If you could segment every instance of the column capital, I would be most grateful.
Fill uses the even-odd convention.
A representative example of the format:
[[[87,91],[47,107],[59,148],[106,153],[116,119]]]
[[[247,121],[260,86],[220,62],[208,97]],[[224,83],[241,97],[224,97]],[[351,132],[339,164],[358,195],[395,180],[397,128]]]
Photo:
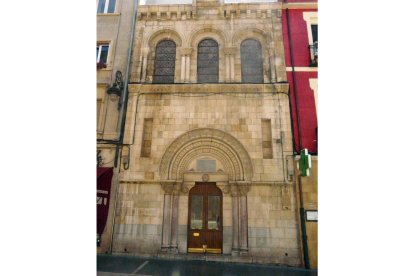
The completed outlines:
[[[162,181],[160,182],[161,186],[165,193],[169,195],[176,194],[178,189],[178,192],[181,188],[181,183],[174,181],[170,181],[166,180],[168,181]]]
[[[179,47],[179,52],[180,54],[185,56],[186,55],[191,55],[191,54],[193,50],[194,49],[190,47],[190,48],[181,47],[180,49]]]
[[[166,194],[171,195],[174,189],[174,182],[171,182],[163,181],[159,184],[161,184],[161,187],[165,193]]]
[[[166,180],[166,181],[160,181],[161,187],[165,193],[165,194],[170,195],[177,195],[181,193],[186,193],[190,190],[189,189],[188,185],[185,185],[185,183],[178,181],[170,181]]]
[[[235,197],[240,196],[246,196],[247,194],[250,190],[251,183],[245,182],[231,182],[229,183],[230,187],[230,190],[231,196]]]
[[[141,51],[143,56],[147,56],[150,50],[150,48],[146,47],[144,48],[142,48]]]
[[[240,196],[247,196],[247,194],[250,190],[250,185],[247,183],[240,183],[239,186],[239,190]]]
[[[223,50],[225,55],[234,55],[236,53],[237,49],[236,47],[225,47]]]

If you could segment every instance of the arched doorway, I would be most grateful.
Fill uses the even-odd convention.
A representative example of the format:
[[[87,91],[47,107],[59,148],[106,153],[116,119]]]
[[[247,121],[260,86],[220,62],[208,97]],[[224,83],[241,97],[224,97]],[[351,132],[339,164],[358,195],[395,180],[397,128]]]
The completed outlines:
[[[216,183],[206,182],[198,183],[189,191],[189,201],[187,243],[189,253],[222,253],[223,245],[223,197],[222,192],[216,185]]]
[[[164,202],[161,251],[177,253],[205,252],[220,254],[245,254],[248,250],[247,200],[246,196],[253,173],[253,166],[248,153],[241,143],[233,136],[221,130],[208,128],[202,128],[189,131],[176,138],[167,148],[160,162],[160,169],[161,185],[164,192]],[[194,215],[195,220],[192,227],[191,214],[192,207],[198,204],[198,209],[193,210],[198,213],[198,217]],[[221,210],[211,214],[209,219],[208,206]],[[212,196],[218,196],[219,200],[213,198]]]

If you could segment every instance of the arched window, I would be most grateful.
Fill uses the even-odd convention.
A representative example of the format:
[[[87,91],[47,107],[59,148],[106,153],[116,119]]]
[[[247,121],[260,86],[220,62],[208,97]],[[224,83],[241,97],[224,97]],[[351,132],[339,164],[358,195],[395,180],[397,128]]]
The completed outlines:
[[[197,79],[198,83],[217,83],[219,80],[219,54],[218,43],[212,39],[206,39],[201,41],[198,45],[197,64]]]
[[[240,50],[241,52],[241,65],[242,83],[263,83],[263,69],[262,50],[261,43],[253,39],[245,39],[241,44]]]
[[[169,40],[165,40],[158,43],[156,49],[155,55],[154,70],[153,83],[174,83],[175,64],[176,54],[176,45],[173,41]]]

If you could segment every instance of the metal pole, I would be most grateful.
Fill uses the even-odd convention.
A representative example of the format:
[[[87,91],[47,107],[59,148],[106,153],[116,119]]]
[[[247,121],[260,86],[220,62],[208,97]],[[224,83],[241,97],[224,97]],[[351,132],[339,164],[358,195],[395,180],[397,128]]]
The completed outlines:
[[[298,180],[299,187],[300,207],[300,213],[301,227],[301,231],[303,247],[304,258],[305,266],[306,269],[310,269],[309,255],[308,251],[307,236],[306,229],[305,210],[303,206],[302,189],[302,177],[303,176],[299,175]]]
[[[138,0],[134,0],[134,13],[132,18],[131,27],[130,39],[129,44],[127,66],[122,96],[122,104],[118,121],[120,122],[119,131],[119,137],[116,151],[115,156],[115,164],[117,164],[119,155],[118,150],[119,152],[119,145],[123,145],[123,139],[124,135],[123,134],[125,126],[126,112],[126,108],[128,96],[128,84],[130,68],[132,49],[134,37],[137,14]],[[122,166],[119,166],[118,174],[116,182],[117,183],[114,206],[112,222],[112,227],[110,244],[109,253],[112,254],[113,242],[114,231],[116,212],[118,197],[120,183],[119,182],[119,174]]]

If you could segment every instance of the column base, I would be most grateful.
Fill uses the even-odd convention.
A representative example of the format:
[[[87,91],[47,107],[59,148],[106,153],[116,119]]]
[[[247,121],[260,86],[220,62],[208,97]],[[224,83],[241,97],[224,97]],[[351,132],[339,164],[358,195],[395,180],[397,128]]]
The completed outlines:
[[[178,254],[178,246],[170,246],[168,249],[168,253],[173,254]]]
[[[231,252],[231,256],[239,256],[240,254],[240,253],[239,249],[232,249]]]
[[[249,252],[248,248],[240,248],[240,254],[239,252],[240,256],[249,256]]]
[[[170,252],[169,251],[169,246],[162,246],[160,251],[164,253]]]

